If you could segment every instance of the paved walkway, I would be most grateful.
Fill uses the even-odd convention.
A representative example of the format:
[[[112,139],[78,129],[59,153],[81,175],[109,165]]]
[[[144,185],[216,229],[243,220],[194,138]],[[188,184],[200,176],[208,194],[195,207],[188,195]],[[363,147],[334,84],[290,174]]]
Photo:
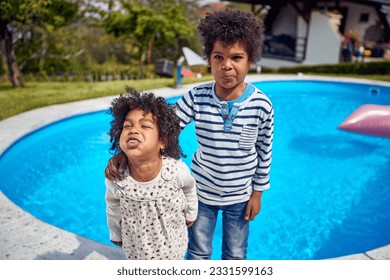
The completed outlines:
[[[70,259],[78,260],[95,259],[125,259],[121,249],[96,242],[63,230],[46,223],[34,217],[17,206],[0,191],[0,261],[9,259],[16,260],[53,259],[61,260]],[[50,106],[37,109],[0,121],[0,154],[4,152],[11,144],[24,135],[54,121],[67,117],[88,112],[102,110],[108,108],[114,96]],[[367,260],[377,259],[384,260],[390,260],[390,245],[370,251],[338,258],[342,259]],[[179,88],[164,88],[151,91],[155,94],[168,97],[181,95],[191,89],[195,84],[183,86]],[[309,76],[302,76],[252,75],[247,77],[247,81],[256,81],[276,79],[294,79],[309,78]],[[316,79],[341,80],[336,78],[328,78],[312,77]]]

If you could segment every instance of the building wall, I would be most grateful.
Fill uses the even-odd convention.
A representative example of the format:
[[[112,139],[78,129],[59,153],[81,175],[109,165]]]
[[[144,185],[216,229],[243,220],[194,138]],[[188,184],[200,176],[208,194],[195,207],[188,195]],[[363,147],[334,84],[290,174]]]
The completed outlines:
[[[255,69],[257,66],[264,67],[274,69],[278,69],[282,67],[293,67],[302,65],[302,64],[286,60],[271,58],[264,57],[257,63]]]
[[[378,20],[380,20],[378,15],[374,7],[353,3],[347,3],[341,2],[341,6],[348,8],[348,13],[345,28],[346,33],[350,30],[356,30],[358,33],[361,40],[363,40],[365,34],[365,30],[371,25],[375,25]],[[368,22],[360,22],[360,17],[362,13],[367,13],[369,16]],[[347,34],[342,34],[345,35]]]
[[[307,45],[306,58],[303,64],[307,65],[324,64],[336,64],[339,62],[340,52],[342,40],[339,33],[333,27],[328,15],[326,13],[317,11],[313,11],[311,15],[311,19],[309,27],[309,33]]]
[[[275,21],[272,32],[273,35],[277,35],[286,34],[290,35],[294,37],[297,36],[297,20],[298,16],[295,10],[291,5],[287,5],[286,7],[282,8],[280,12]]]

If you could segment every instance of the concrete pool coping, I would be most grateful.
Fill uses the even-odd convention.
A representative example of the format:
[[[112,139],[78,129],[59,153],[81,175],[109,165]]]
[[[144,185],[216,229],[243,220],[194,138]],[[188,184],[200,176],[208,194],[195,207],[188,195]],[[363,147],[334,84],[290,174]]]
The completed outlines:
[[[13,203],[0,191],[0,260],[32,260],[36,259],[69,260],[116,260],[125,259],[121,249],[116,247],[105,245],[58,228],[36,218]],[[41,127],[70,116],[107,109],[111,102],[116,96],[105,97],[44,107],[29,111],[0,121],[0,155],[16,141],[25,135]],[[302,75],[248,75],[246,81],[251,82],[274,80],[285,80],[308,79],[328,81],[338,81],[390,86],[390,83],[350,78],[326,77]],[[390,244],[379,248],[358,254],[345,256],[335,259],[348,260],[390,260]],[[198,84],[184,85],[178,88],[163,88],[149,91],[161,96],[168,97],[179,96]]]

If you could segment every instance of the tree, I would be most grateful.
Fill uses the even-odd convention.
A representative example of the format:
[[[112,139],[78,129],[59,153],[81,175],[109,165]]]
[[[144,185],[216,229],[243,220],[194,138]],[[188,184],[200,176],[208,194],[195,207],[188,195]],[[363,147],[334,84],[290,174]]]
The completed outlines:
[[[9,79],[13,87],[21,87],[20,75],[20,71],[14,47],[14,36],[18,31],[18,27],[23,26],[36,26],[45,30],[50,30],[64,25],[76,16],[79,8],[77,0],[2,0],[0,3],[0,44],[4,42],[5,55],[7,64]]]
[[[194,30],[189,20],[185,15],[184,6],[171,1],[155,1],[160,3],[159,9],[155,10],[144,3],[133,1],[120,1],[123,9],[119,10],[110,11],[104,20],[103,25],[108,32],[118,36],[127,37],[133,41],[138,51],[138,58],[140,62],[140,72],[144,73],[144,66],[146,62],[149,66],[152,62],[152,51],[154,44],[163,44],[167,45],[167,42],[176,42],[181,38],[187,38],[192,36]]]

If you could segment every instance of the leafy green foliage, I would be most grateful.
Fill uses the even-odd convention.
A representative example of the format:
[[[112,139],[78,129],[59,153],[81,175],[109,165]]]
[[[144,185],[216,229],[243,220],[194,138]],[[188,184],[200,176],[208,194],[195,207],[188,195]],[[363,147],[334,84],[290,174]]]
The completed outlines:
[[[79,9],[79,1],[71,0],[2,0],[0,3],[0,18],[7,22],[15,21],[24,24],[31,24],[46,28],[63,26],[65,24],[75,16]]]
[[[196,0],[146,0],[140,1],[112,0],[0,0],[0,24],[6,24],[8,30],[12,30],[16,60],[21,71],[25,77],[38,74],[42,77],[50,77],[57,73],[75,72],[81,75],[88,73],[123,72],[124,65],[128,68],[126,72],[130,75],[137,78],[145,77],[145,72],[149,72],[146,76],[151,77],[152,64],[159,59],[163,58],[175,61],[181,56],[181,48],[186,45],[199,52],[200,48],[200,41],[195,31],[198,18],[195,12],[198,8]],[[7,75],[5,55],[0,58],[0,75]]]
[[[108,32],[113,34],[118,37],[122,37],[132,41],[137,46],[137,50],[133,49],[133,55],[137,56],[142,66],[146,59],[148,64],[152,64],[152,50],[155,45],[162,46],[166,49],[175,49],[175,53],[170,53],[171,57],[175,60],[180,56],[180,50],[179,43],[180,39],[189,39],[193,35],[194,27],[186,16],[184,6],[176,4],[172,1],[158,2],[161,4],[160,9],[155,10],[143,3],[121,1],[123,10],[109,12],[102,25]],[[167,52],[164,56],[168,56]]]
[[[0,43],[4,41],[8,47],[4,48],[6,53],[5,56],[8,61],[8,71],[12,77],[12,82],[15,87],[20,86],[19,75],[20,69],[27,65],[33,70],[41,72],[44,70],[46,55],[49,49],[55,49],[52,41],[51,32],[56,29],[67,24],[76,17],[79,10],[79,1],[71,0],[2,0],[0,3],[0,28],[1,32],[0,39]]]

